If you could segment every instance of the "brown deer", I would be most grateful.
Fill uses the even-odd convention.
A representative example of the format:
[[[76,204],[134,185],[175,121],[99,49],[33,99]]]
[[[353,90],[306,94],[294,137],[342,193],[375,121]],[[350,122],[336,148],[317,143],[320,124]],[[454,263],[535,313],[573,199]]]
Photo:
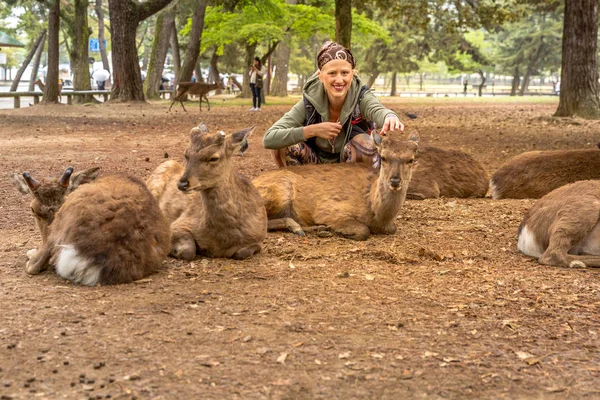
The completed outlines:
[[[518,247],[520,251],[529,256],[537,258],[539,263],[543,265],[600,267],[600,181],[587,180],[573,183],[560,187],[541,198],[526,214],[519,228],[518,241]]]
[[[577,150],[534,151],[521,154],[509,160],[494,173],[490,182],[491,195],[495,199],[513,198],[517,199],[530,198],[539,198],[564,185],[581,180],[600,179],[600,151],[596,149],[581,149]]]
[[[253,182],[263,198],[269,219],[269,229],[279,229],[288,228],[300,235],[304,235],[303,227],[323,225],[345,237],[356,240],[366,240],[371,233],[393,234],[396,230],[395,219],[404,202],[413,170],[416,163],[418,146],[418,134],[412,134],[409,140],[387,137],[377,144],[381,157],[381,167],[378,173],[369,166],[357,163],[294,166],[268,172],[256,178]]]
[[[184,106],[183,101],[186,95],[199,95],[199,107],[202,112],[202,108],[201,106],[203,97],[205,99],[208,106],[208,111],[210,111],[210,104],[207,95],[210,91],[218,89],[226,89],[221,81],[216,82],[218,83],[211,84],[199,82],[179,82],[176,95],[173,98],[170,106],[168,111],[170,111],[175,101],[179,101],[184,110],[187,111]]]
[[[247,178],[234,171],[232,155],[251,134],[254,126],[226,136],[225,132],[210,133],[203,123],[199,127],[191,129],[190,143],[185,152],[186,164],[185,168],[175,161],[170,160],[160,165],[147,180],[147,186],[156,198],[163,212],[171,223],[172,238],[171,245],[171,256],[192,261],[198,254],[210,257],[245,259],[260,251],[262,242],[266,236],[267,228],[267,217],[262,200],[257,190]]]
[[[461,151],[440,149],[435,147],[419,147],[418,165],[415,166],[407,193],[407,199],[420,199],[446,197],[456,197],[460,198],[475,197],[485,197],[488,189],[488,177],[481,164],[468,154]]]
[[[73,168],[69,166],[59,180],[52,179],[38,182],[26,171],[22,176],[15,174],[12,180],[22,194],[30,193],[33,198],[31,206],[42,236],[42,245],[39,250],[29,250],[26,271],[30,274],[38,274],[50,265],[54,266],[58,275],[74,282],[86,285],[128,283],[156,272],[168,254],[170,241],[169,224],[162,214],[155,200],[142,181],[126,175],[112,175],[96,180],[100,168],[92,168],[73,175]]]
[[[45,94],[45,84],[39,79],[38,79],[33,83],[37,84],[41,91]],[[62,92],[62,88],[63,86],[62,81],[59,81],[58,86],[58,98],[60,103],[62,100],[61,94]]]

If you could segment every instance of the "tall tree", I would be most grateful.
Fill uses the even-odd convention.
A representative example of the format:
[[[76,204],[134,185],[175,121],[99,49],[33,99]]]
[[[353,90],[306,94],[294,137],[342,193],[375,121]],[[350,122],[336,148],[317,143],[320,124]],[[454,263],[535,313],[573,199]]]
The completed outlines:
[[[109,0],[109,6],[111,29],[111,36],[113,56],[113,77],[114,81],[111,96],[111,101],[144,101],[144,97],[136,45],[136,31],[140,22],[156,13],[169,4],[173,0],[149,0],[143,3],[133,0]]]
[[[336,31],[336,41],[346,47],[351,48],[352,19],[352,0],[335,0],[335,9]]]
[[[75,90],[91,90],[89,63],[89,46],[88,46],[91,30],[88,25],[88,12],[89,0],[74,0],[73,3],[64,8],[62,15],[66,26],[65,30],[70,38],[71,44],[69,48],[69,53],[74,79],[73,85]],[[86,103],[95,101],[92,95],[75,96],[75,101],[81,103]]]
[[[44,38],[39,45],[34,56],[29,83],[28,91],[34,91],[35,86],[35,82],[37,79],[38,74],[41,55],[43,51],[45,43],[45,39],[47,35],[44,29]]]
[[[98,20],[98,35],[99,47],[104,70],[111,71],[107,55],[105,43],[105,34],[104,30],[105,26],[104,21],[104,12],[102,4],[103,4],[102,0],[96,0],[95,10]]]
[[[174,14],[172,9],[167,9],[157,17],[155,28],[153,44],[146,78],[144,82],[144,91],[147,99],[154,99],[159,97],[158,91],[161,83],[164,64],[168,50],[174,22]]]
[[[189,39],[184,61],[177,79],[183,82],[191,80],[200,52],[201,41],[204,24],[205,14],[208,0],[195,0],[193,4],[194,8],[194,13],[191,19],[191,26],[189,32]]]
[[[48,26],[48,59],[46,80],[43,101],[45,104],[58,103],[58,98],[59,92],[58,88],[59,70],[59,41],[60,19],[60,0],[48,0],[49,11]]]
[[[597,46],[598,36],[598,0],[566,0],[565,7],[562,52],[561,87],[559,105],[555,115],[567,117],[576,116],[592,119],[600,119],[600,106],[598,76]]]
[[[42,30],[36,38],[31,42],[30,48],[26,57],[21,66],[17,72],[10,87],[10,91],[16,91],[19,84],[22,76],[25,70],[40,47],[44,48],[43,47],[44,41],[46,35],[46,31]]]

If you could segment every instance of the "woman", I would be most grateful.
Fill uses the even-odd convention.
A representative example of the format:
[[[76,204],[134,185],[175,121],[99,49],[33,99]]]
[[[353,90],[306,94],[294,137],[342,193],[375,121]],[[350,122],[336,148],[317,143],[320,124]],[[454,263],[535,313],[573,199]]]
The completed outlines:
[[[250,85],[252,93],[253,99],[253,106],[249,111],[260,111],[261,107],[261,96],[260,94],[262,86],[262,80],[264,73],[262,64],[259,57],[255,57],[253,63],[249,72],[250,78]]]
[[[380,134],[385,135],[386,131],[404,130],[404,126],[395,113],[384,107],[355,74],[355,59],[349,50],[335,42],[325,42],[317,56],[318,70],[303,87],[303,99],[299,102],[267,131],[263,139],[264,148],[273,149],[273,155],[278,166],[320,163],[351,162],[364,162],[377,167],[380,161],[371,136],[376,126],[382,126]]]

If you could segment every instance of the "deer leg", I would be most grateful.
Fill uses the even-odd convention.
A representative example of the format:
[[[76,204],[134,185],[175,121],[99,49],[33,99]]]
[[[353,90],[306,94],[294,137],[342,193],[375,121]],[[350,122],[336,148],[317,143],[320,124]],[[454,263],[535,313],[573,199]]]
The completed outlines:
[[[205,98],[207,103],[208,111],[210,111],[210,105],[207,95],[205,95]]]
[[[296,221],[291,218],[279,218],[277,219],[268,220],[268,225],[267,227],[268,231],[284,230],[288,230],[299,236],[305,236],[305,233],[300,225]]]
[[[254,244],[256,245],[252,245],[244,247],[236,251],[232,256],[232,258],[238,260],[242,260],[246,259],[250,257],[256,253],[260,252],[261,248],[262,247],[258,244]]]
[[[356,240],[366,240],[370,235],[370,230],[368,226],[358,221],[354,220],[343,220],[331,225],[332,229],[336,232],[349,239]]]
[[[180,100],[181,105],[184,111],[187,112],[187,110],[186,110],[182,100]]]
[[[28,256],[31,255],[31,257],[26,265],[26,271],[28,274],[35,275],[47,269],[51,256],[50,246],[45,243],[40,250],[34,253],[28,252]]]
[[[538,260],[539,264],[548,265],[563,266],[567,267],[576,261],[581,262],[591,267],[600,267],[600,256],[588,255],[573,255],[569,254],[570,250],[590,234],[598,222],[598,210],[592,206],[587,210],[579,210],[576,220],[570,213],[565,213],[565,216],[560,218],[554,225],[550,236],[549,245],[542,255]]]
[[[168,112],[170,112],[173,105],[176,100],[172,100],[172,101],[169,108]]]
[[[173,228],[172,224],[171,248],[170,255],[175,258],[182,259],[190,261],[196,257],[196,243],[193,236],[191,232],[185,229],[181,229]]]

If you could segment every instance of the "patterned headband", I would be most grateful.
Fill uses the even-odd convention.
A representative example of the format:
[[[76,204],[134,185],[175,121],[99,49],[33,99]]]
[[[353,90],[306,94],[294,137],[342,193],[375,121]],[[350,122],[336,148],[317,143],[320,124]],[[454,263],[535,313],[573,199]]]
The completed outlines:
[[[319,70],[321,70],[325,64],[333,60],[338,59],[344,60],[350,63],[353,69],[355,68],[355,59],[351,52],[343,46],[335,42],[329,41],[324,43],[319,52],[317,57],[317,61]]]

